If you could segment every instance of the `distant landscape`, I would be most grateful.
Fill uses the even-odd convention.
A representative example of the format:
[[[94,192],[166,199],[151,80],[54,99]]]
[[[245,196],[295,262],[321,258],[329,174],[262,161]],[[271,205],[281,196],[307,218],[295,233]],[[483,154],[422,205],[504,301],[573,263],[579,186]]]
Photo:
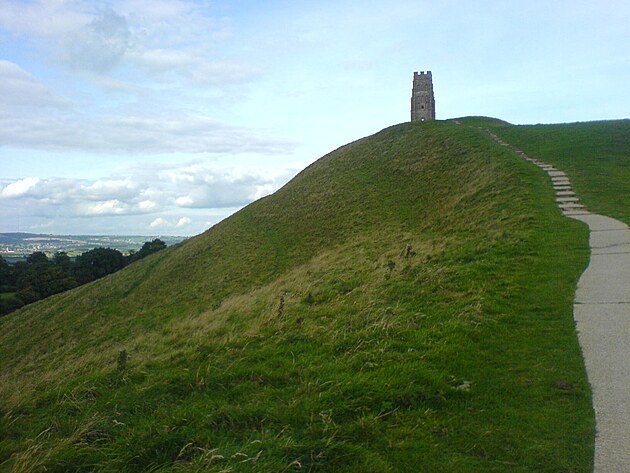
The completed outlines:
[[[15,232],[11,233],[0,233],[0,254],[8,263],[25,260],[28,255],[38,250],[51,256],[57,252],[66,252],[71,258],[96,247],[105,247],[115,249],[124,254],[129,254],[130,251],[136,251],[140,249],[145,241],[159,238],[169,246],[181,242],[187,238],[183,236],[162,236],[158,235],[152,236],[124,235],[62,235]]]

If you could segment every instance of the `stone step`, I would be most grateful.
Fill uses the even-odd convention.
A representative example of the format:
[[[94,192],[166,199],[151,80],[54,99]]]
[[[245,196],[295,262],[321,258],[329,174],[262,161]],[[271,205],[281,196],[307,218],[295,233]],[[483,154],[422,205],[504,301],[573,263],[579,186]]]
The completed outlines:
[[[568,179],[567,175],[562,171],[559,171],[556,170],[552,171],[548,171],[548,173],[552,178],[555,177],[565,177]]]
[[[578,202],[579,200],[579,198],[575,196],[571,197],[559,197],[555,199],[557,201],[555,202],[563,203],[567,203]]]
[[[556,190],[556,196],[559,197],[572,197],[577,195],[571,190]]]
[[[578,209],[574,210],[563,210],[563,214],[567,216],[568,216],[589,215],[590,213],[588,210],[584,209]]]
[[[561,203],[563,204],[559,204],[559,208],[563,210],[582,209],[586,208],[585,207],[584,205],[576,203]]]

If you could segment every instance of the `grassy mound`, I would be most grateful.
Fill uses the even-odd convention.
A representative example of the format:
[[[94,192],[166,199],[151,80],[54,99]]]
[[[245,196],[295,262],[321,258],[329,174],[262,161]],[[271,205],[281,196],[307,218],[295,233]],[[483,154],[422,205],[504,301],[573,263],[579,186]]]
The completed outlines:
[[[402,124],[343,147],[319,160],[274,195],[257,201],[198,237],[142,260],[107,278],[35,304],[0,320],[0,462],[6,471],[267,471],[448,472],[589,471],[592,464],[593,422],[590,399],[572,318],[572,299],[576,281],[588,258],[586,228],[559,215],[551,188],[536,168],[521,161],[478,129],[447,122]]]

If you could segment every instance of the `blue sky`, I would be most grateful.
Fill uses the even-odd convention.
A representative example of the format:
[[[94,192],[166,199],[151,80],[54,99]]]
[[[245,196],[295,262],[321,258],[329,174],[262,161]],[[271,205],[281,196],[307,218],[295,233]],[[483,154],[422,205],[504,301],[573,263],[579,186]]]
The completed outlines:
[[[343,144],[408,120],[413,71],[433,71],[437,119],[475,115],[493,116],[516,124],[567,122],[627,118],[630,110],[630,27],[630,4],[626,1],[461,1],[447,0],[331,1],[43,0],[0,0],[0,232],[195,235],[253,200],[276,190],[305,166]]]

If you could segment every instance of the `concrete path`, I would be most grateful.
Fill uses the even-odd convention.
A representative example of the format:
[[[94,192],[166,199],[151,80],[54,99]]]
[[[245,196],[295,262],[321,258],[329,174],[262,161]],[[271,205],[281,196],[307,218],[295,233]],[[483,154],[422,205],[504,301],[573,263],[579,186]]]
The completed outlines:
[[[621,221],[595,214],[587,213],[571,216],[588,224],[591,230],[590,236],[591,256],[590,264],[579,280],[574,307],[574,316],[588,376],[592,388],[597,430],[595,453],[595,473],[630,473],[630,229]]]
[[[529,157],[522,151],[510,146],[494,134],[488,131],[495,141],[509,148],[520,156],[545,170],[551,178],[556,194],[556,201],[565,215],[586,223],[590,229],[591,260],[588,267],[579,280],[574,305],[574,317],[588,377],[593,393],[593,403],[596,419],[595,462],[594,473],[630,473],[630,230],[626,224],[614,219],[589,212],[572,190],[568,175],[546,163]]]

